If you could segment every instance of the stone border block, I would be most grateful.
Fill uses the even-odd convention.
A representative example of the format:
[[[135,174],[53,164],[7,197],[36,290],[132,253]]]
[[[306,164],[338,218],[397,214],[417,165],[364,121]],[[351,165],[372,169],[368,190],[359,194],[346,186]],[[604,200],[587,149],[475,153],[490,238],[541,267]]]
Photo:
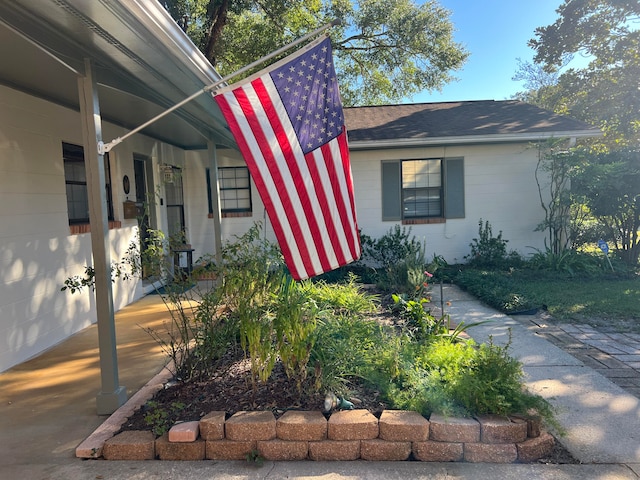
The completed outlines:
[[[381,415],[379,421],[379,439],[398,442],[409,441],[426,441],[429,437],[429,421],[425,419],[422,415],[414,411],[388,410],[384,410]]]
[[[225,435],[228,440],[241,441],[247,441],[270,440],[276,438],[276,421],[272,412],[268,411],[242,411],[236,413],[225,422]]]
[[[155,447],[157,456],[160,460],[177,461],[191,461],[204,460],[205,456],[206,445],[204,440],[200,439],[190,442],[171,442],[169,439],[168,434],[165,434],[157,439],[156,438]]]
[[[257,442],[253,441],[235,441],[223,439],[223,440],[206,441],[205,458],[209,460],[247,460],[247,456],[257,449]]]
[[[476,417],[480,424],[481,432],[481,442],[491,444],[513,443],[524,442],[527,438],[527,425],[526,421],[519,419],[511,419],[505,416],[493,415],[484,415]]]
[[[200,431],[200,436],[205,440],[220,440],[224,438],[224,430],[226,415],[225,411],[213,411],[201,418],[199,423]]]
[[[458,462],[463,460],[464,456],[464,444],[461,443],[430,441],[425,441],[423,442],[414,442],[412,449],[414,457],[418,460],[426,462]]]
[[[124,431],[107,440],[103,447],[103,457],[107,460],[151,460],[155,459],[155,437],[151,431]]]
[[[539,416],[519,415],[512,415],[511,418],[525,421],[527,424],[527,438],[535,438],[541,435],[542,429],[542,420]]]
[[[304,441],[291,441],[276,439],[275,440],[261,441],[257,441],[257,451],[265,460],[276,461],[288,461],[305,460],[308,455],[308,442]]]
[[[286,411],[276,422],[276,435],[278,439],[293,441],[319,441],[327,438],[327,420],[321,412],[317,411]]]
[[[536,438],[530,438],[523,442],[516,444],[518,456],[518,460],[525,463],[533,462],[551,453],[555,444],[555,440],[553,436],[546,432],[544,432]]]
[[[430,425],[430,439],[435,441],[457,443],[476,443],[480,441],[480,425],[478,421],[470,418],[448,417],[437,414],[432,414],[429,419]]]
[[[309,442],[309,459],[317,461],[342,461],[357,460],[360,456],[361,441],[345,441],[325,440],[318,442]]]
[[[367,410],[361,409],[339,411],[332,414],[328,421],[328,439],[337,441],[360,440],[373,439],[378,437],[379,431],[378,419]]]
[[[168,436],[168,442],[181,442],[183,443],[188,442],[194,442],[199,436],[199,421],[190,421],[176,424],[169,429]]]
[[[360,458],[364,460],[375,461],[404,461],[408,459],[412,450],[412,443],[409,441],[389,441],[378,439],[371,440],[361,440]]]
[[[464,443],[464,460],[473,463],[512,463],[516,461],[518,457],[517,449],[515,444],[495,444],[473,443]]]

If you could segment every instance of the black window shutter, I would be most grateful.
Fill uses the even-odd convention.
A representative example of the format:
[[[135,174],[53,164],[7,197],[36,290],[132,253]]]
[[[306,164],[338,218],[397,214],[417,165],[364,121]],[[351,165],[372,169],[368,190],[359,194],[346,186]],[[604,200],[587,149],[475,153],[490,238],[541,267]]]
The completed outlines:
[[[464,178],[464,158],[445,159],[445,218],[465,218],[465,213]]]
[[[401,220],[402,216],[401,205],[401,184],[400,161],[382,161],[382,221]]]

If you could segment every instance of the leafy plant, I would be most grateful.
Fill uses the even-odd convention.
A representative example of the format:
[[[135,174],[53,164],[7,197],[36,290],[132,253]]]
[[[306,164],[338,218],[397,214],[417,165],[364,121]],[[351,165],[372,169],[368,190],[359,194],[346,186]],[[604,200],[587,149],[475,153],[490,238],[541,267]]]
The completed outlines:
[[[319,312],[318,307],[305,290],[299,286],[292,278],[283,278],[279,291],[274,296],[274,316],[273,321],[275,328],[278,355],[284,367],[286,375],[290,378],[295,378],[298,392],[302,394],[302,385],[307,376],[307,367],[315,341],[316,323]]]
[[[331,391],[341,396],[347,392],[350,378],[371,378],[370,372],[379,356],[379,350],[389,344],[382,328],[376,321],[343,314],[337,315],[328,315],[324,318],[318,320],[317,338],[310,356],[310,365],[313,369],[313,386],[316,391]]]
[[[174,422],[174,418],[178,415],[185,409],[185,405],[180,402],[172,402],[166,410],[162,405],[155,401],[150,401],[146,403],[145,408],[147,412],[144,417],[146,424],[150,426],[153,433],[157,436],[161,436],[166,433]]]
[[[410,291],[414,286],[410,281],[410,272],[420,274],[424,269],[425,262],[424,255],[425,245],[410,234],[412,229],[396,225],[383,236],[375,240],[361,233],[361,241],[363,249],[362,261],[366,264],[380,270],[379,284],[382,289],[389,290]]]
[[[371,313],[375,311],[377,307],[377,298],[375,295],[365,294],[357,284],[357,280],[354,274],[350,273],[347,277],[347,282],[329,283],[325,281],[309,281],[301,283],[300,288],[306,291],[310,297],[314,300],[320,310],[330,310],[336,314],[342,314],[353,315]]]
[[[262,466],[264,462],[264,457],[260,455],[259,451],[255,449],[253,449],[248,453],[247,453],[245,457],[247,462],[254,465],[258,467]]]
[[[557,272],[565,273],[573,276],[579,273],[584,274],[595,275],[600,274],[603,270],[600,259],[594,255],[586,253],[578,252],[568,249],[555,254],[550,248],[543,251],[535,248],[536,252],[528,261],[527,266],[535,270],[547,270]]]
[[[112,262],[110,268],[111,281],[114,283],[116,279],[129,280],[139,275],[141,259],[137,241],[131,241],[125,254],[121,260],[117,262]],[[85,266],[84,275],[75,275],[65,279],[61,291],[69,290],[72,294],[81,292],[85,288],[95,289],[95,270],[93,266]]]
[[[475,267],[503,267],[508,260],[515,261],[519,260],[518,255],[514,252],[508,255],[506,246],[509,241],[502,238],[502,230],[494,237],[490,223],[487,220],[484,224],[480,218],[478,237],[472,239],[470,244],[471,254],[464,257],[467,261],[468,265]]]
[[[531,414],[541,417],[550,424],[557,427],[552,406],[541,397],[530,393],[524,388],[522,364],[508,354],[509,344],[503,347],[497,346],[490,340],[489,344],[478,345],[471,341],[453,343],[443,339],[435,339],[431,343],[419,345],[406,344],[401,354],[403,365],[399,375],[392,380],[385,394],[393,408],[416,410],[427,416],[433,413],[457,416],[470,416],[489,413],[498,415]]]

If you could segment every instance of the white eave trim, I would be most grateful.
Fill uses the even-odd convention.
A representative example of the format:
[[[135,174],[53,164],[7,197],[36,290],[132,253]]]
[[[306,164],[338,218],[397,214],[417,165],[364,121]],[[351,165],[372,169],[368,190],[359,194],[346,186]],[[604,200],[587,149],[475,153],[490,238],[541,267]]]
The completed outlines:
[[[420,139],[410,138],[412,139],[403,138],[391,140],[381,140],[349,141],[349,149],[354,150],[400,148],[451,145],[487,144],[498,143],[516,143],[542,141],[553,138],[586,138],[603,136],[602,132],[598,132],[593,130],[585,130],[583,131],[566,131],[535,133],[503,134],[454,136],[424,138]]]
[[[154,35],[156,39],[173,52],[176,61],[181,61],[191,71],[197,74],[205,85],[219,81],[221,77],[208,61],[202,53],[191,41],[187,35],[177,24],[162,5],[156,1],[144,0],[120,0],[120,3],[132,13],[140,23],[144,25]]]

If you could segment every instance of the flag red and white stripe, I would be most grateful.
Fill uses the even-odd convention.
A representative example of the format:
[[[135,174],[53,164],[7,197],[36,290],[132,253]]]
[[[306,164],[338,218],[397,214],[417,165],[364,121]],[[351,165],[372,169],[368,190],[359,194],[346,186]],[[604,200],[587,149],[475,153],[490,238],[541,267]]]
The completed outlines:
[[[317,40],[265,70],[240,83],[215,92],[214,96],[235,138],[264,204],[291,275],[297,281],[329,271],[357,260],[361,253],[356,217],[353,186],[346,132],[332,58],[330,39]]]

